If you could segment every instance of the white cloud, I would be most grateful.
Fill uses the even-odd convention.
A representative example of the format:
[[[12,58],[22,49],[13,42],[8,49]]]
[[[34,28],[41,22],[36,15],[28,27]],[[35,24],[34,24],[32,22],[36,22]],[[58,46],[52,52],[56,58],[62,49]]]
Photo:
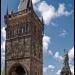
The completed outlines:
[[[2,27],[1,31],[1,35],[3,38],[4,40],[6,38],[6,34],[5,27]]]
[[[3,41],[1,45],[1,69],[3,69],[5,65],[5,41]]]
[[[45,73],[49,70],[50,71],[54,71],[55,67],[56,66],[51,65],[47,65],[49,66],[43,68],[43,73]]]
[[[48,36],[44,35],[43,40],[43,52],[47,52],[49,44],[51,43],[51,38]]]
[[[54,56],[54,58],[60,61],[63,60],[63,57],[59,55],[59,52],[56,52]]]
[[[3,59],[5,55],[5,41],[3,41],[1,45],[1,53]]]
[[[57,11],[57,16],[63,16],[61,15],[67,16],[71,14],[71,12],[68,12],[66,9],[65,4],[59,4],[59,7]]]
[[[51,22],[51,25],[55,27],[59,26],[56,24],[57,23]]]
[[[49,55],[53,56],[53,52],[50,50],[48,51]]]
[[[71,49],[70,49],[68,54],[70,59],[74,59],[74,47]]]
[[[53,69],[56,68],[52,65],[48,65],[48,69]]]
[[[5,50],[5,41],[3,41],[1,45],[1,49]]]
[[[5,63],[5,44],[6,34],[5,27],[2,27],[1,32],[1,37],[3,40],[1,43],[1,68],[3,68]]]
[[[55,8],[51,5],[49,5],[44,1],[40,3],[38,7],[38,9],[41,13],[41,15],[42,15],[45,22],[46,23],[48,24],[53,18],[55,15]]]
[[[64,38],[68,35],[67,34],[66,30],[63,29],[61,33],[58,35]]]
[[[43,70],[44,73],[46,73],[48,69],[47,67],[44,67]]]
[[[60,69],[55,73],[58,75],[60,75],[61,69]]]
[[[70,11],[70,12],[66,10],[65,4],[59,4],[59,6],[57,10],[56,9],[53,5],[50,5],[45,2],[47,1],[42,1],[42,2],[38,4],[38,9],[41,14],[43,17],[45,23],[48,24],[52,21],[52,19],[57,17],[64,16],[68,16],[72,14],[72,11]]]

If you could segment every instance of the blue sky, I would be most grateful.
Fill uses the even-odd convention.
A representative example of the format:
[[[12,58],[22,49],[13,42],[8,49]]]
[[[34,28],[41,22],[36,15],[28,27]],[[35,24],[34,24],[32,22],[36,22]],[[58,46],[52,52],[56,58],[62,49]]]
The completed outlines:
[[[59,75],[59,73],[63,65],[63,61],[64,49],[67,49],[69,55],[70,61],[69,60],[70,64],[70,65],[72,72],[74,69],[73,70],[74,62],[73,64],[74,52],[74,25],[74,0],[33,0],[33,4],[34,10],[39,17],[39,18],[43,17],[45,26],[44,25],[44,30],[43,45],[43,69],[44,75]],[[7,4],[8,4],[8,7],[9,13],[13,8],[15,13],[18,10],[19,0],[8,0],[8,3],[7,2],[7,0],[1,0],[1,29],[2,33],[1,38],[1,48],[2,54],[1,52],[2,58],[2,68],[4,63],[4,58],[5,52],[4,54],[5,48],[4,49],[5,43],[5,31],[4,16],[6,12],[7,6]]]

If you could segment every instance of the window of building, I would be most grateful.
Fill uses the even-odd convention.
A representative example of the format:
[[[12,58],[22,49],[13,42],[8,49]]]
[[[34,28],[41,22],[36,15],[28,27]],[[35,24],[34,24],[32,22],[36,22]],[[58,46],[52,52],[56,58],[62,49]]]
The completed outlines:
[[[14,37],[16,34],[16,30],[14,28],[13,33]]]
[[[26,32],[29,32],[30,30],[30,24],[27,24],[26,27]]]

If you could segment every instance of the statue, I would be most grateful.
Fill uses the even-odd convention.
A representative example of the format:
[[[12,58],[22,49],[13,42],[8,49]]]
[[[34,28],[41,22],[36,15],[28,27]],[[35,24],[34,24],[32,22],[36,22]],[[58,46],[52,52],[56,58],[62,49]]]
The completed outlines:
[[[68,65],[69,57],[68,58],[68,53],[67,50],[66,52],[64,48],[64,65]]]
[[[60,75],[73,75],[71,71],[69,66],[69,62],[68,51],[67,52],[64,48],[64,65],[62,69],[61,70]]]

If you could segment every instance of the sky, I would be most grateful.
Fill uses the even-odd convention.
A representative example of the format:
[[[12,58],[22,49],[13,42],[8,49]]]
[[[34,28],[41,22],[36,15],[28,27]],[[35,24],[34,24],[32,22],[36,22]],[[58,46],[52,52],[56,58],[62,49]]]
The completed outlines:
[[[40,19],[43,17],[44,23],[44,34],[42,42],[43,40],[43,64],[44,62],[43,67],[43,75],[60,75],[60,72],[63,66],[63,62],[64,50],[65,48],[68,52],[69,58],[69,64],[72,72],[74,75],[74,0],[32,0],[33,4],[34,10]],[[1,0],[1,61],[2,59],[1,63],[2,68],[4,68],[5,52],[5,40],[6,34],[5,29],[4,16],[6,13],[7,7],[8,5],[9,14],[13,8],[14,12],[17,12],[19,4],[19,0]]]

